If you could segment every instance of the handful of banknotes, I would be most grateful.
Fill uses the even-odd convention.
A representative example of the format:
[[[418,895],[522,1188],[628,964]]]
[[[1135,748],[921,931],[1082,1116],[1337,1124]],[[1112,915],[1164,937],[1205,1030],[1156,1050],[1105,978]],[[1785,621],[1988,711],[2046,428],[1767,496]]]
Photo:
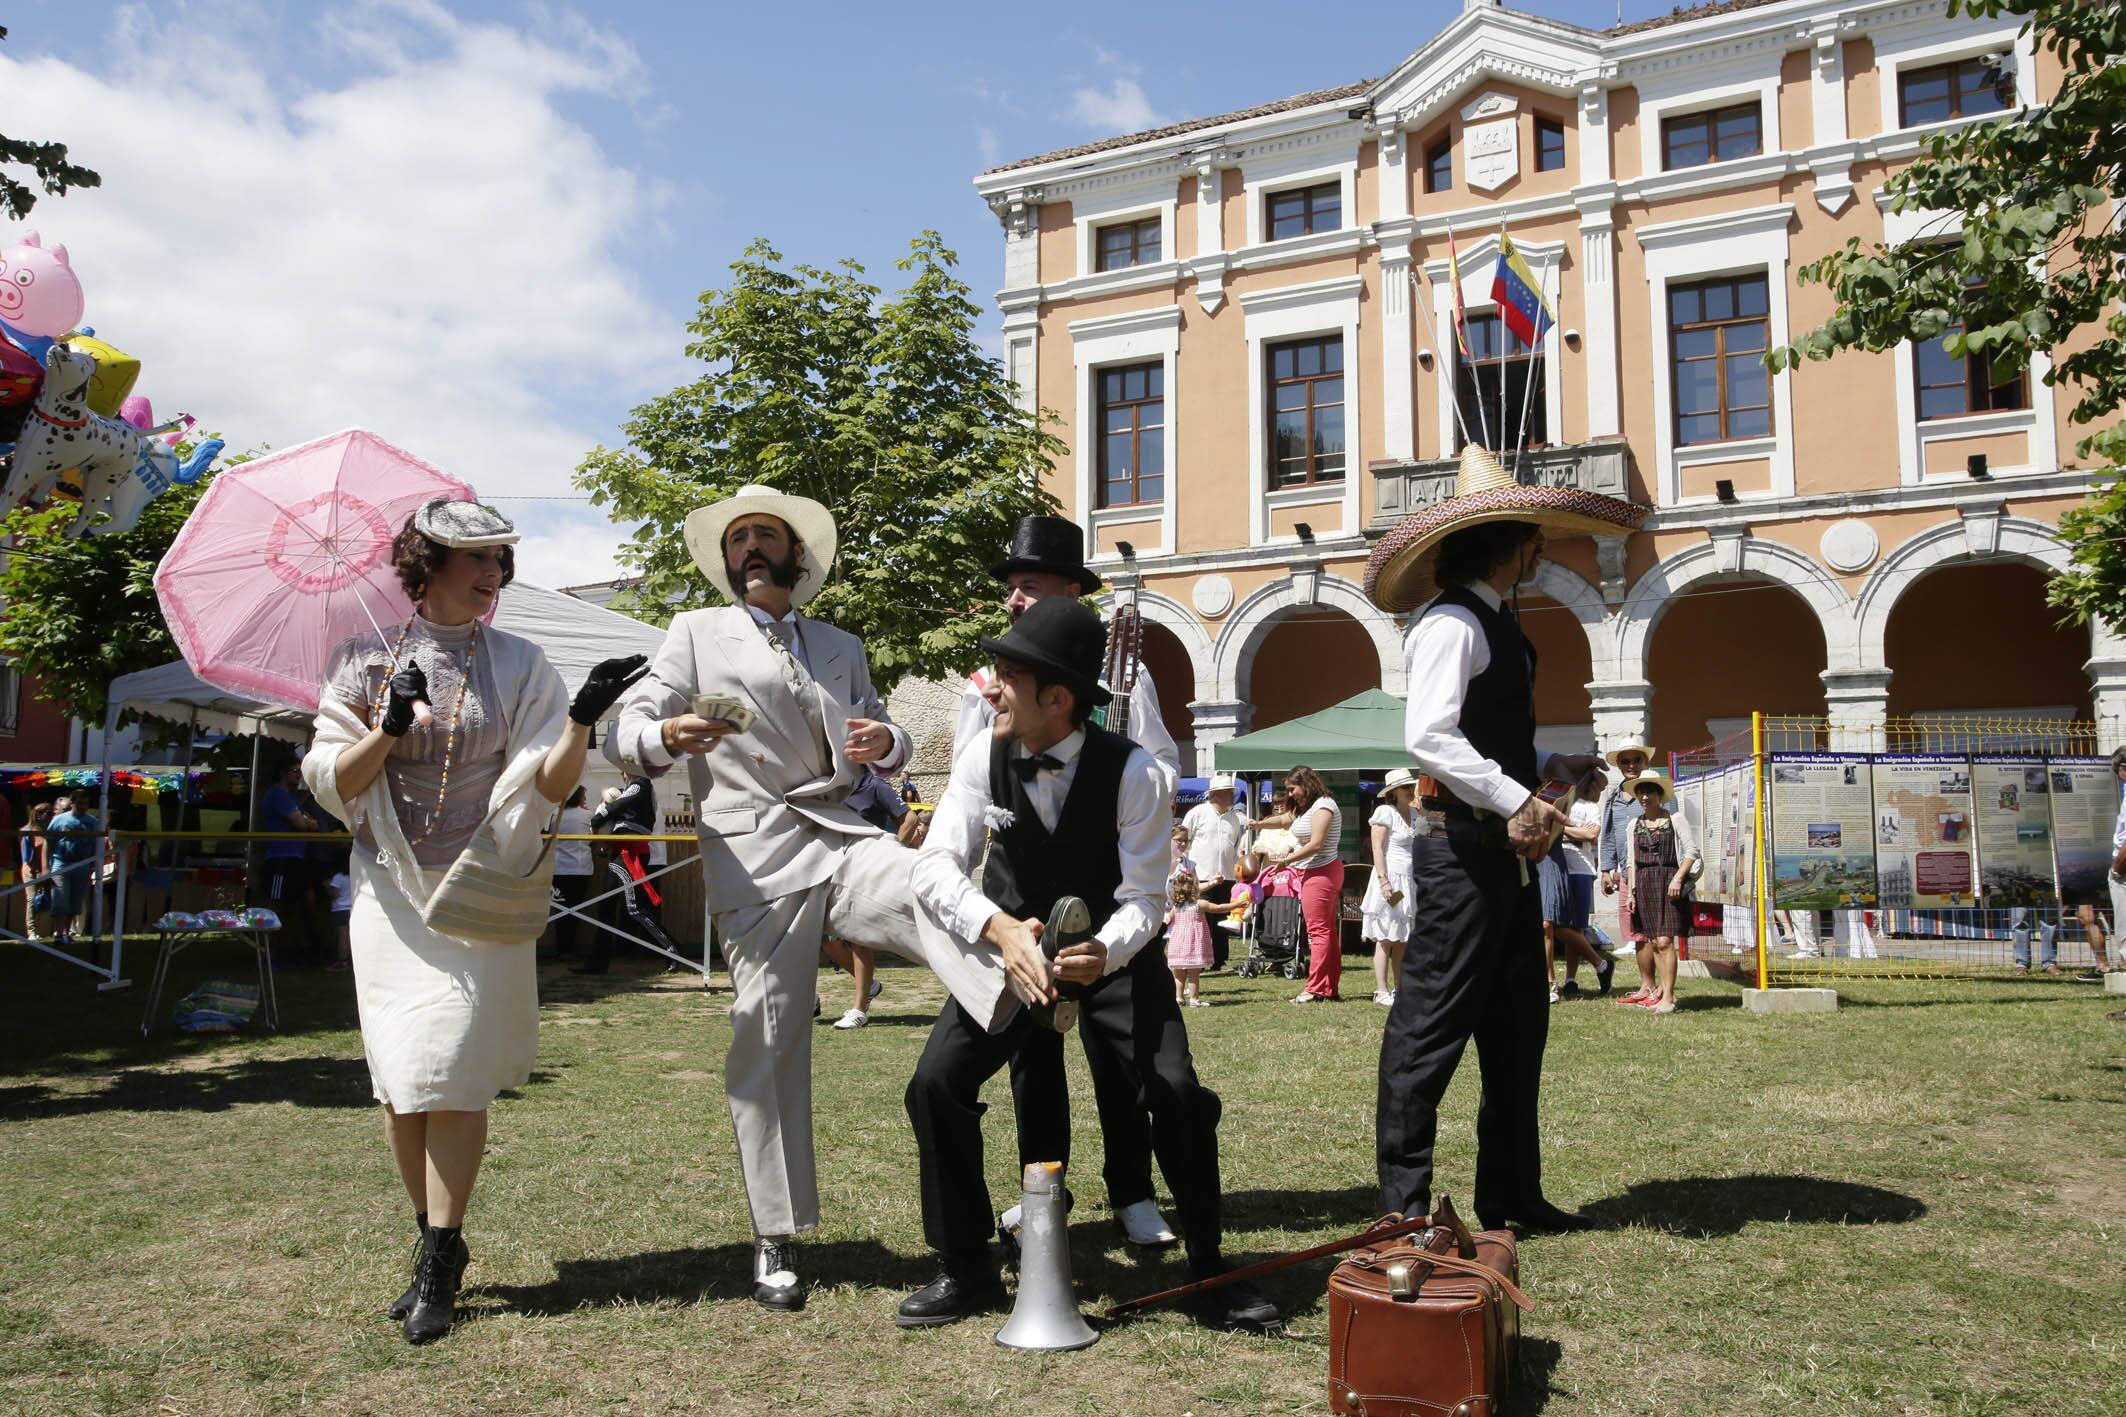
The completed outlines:
[[[755,720],[755,713],[736,696],[725,694],[703,694],[694,696],[691,702],[691,712],[698,717],[729,722],[741,733],[749,731]]]

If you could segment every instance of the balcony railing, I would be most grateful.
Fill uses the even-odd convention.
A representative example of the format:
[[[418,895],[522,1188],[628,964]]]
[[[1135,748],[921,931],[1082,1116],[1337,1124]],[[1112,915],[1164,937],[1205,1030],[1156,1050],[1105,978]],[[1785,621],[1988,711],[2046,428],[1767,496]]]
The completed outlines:
[[[1628,444],[1621,440],[1531,449],[1519,458],[1518,480],[1530,485],[1576,488],[1631,501],[1633,462]],[[1367,530],[1384,532],[1408,514],[1453,495],[1460,462],[1455,458],[1409,462],[1381,461],[1369,465],[1374,477],[1374,497]]]

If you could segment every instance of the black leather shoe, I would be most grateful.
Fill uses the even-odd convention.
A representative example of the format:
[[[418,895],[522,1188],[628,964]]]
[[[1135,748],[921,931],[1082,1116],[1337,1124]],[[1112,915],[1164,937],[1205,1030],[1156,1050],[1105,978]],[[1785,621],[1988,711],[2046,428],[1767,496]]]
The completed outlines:
[[[1599,984],[1599,992],[1604,997],[1611,993],[1616,964],[1616,959],[1605,951],[1602,954],[1602,962],[1596,971]]]
[[[1512,1228],[1521,1233],[1531,1235],[1564,1233],[1590,1230],[1599,1227],[1595,1218],[1583,1212],[1567,1211],[1543,1199],[1531,1206],[1518,1207],[1505,1217],[1479,1212],[1479,1227],[1488,1230]]]
[[[794,1243],[791,1239],[756,1238],[753,1299],[763,1307],[782,1312],[796,1312],[804,1307],[806,1296],[804,1288],[795,1271]]]
[[[1271,1333],[1282,1327],[1282,1317],[1275,1305],[1248,1281],[1238,1281],[1200,1294],[1192,1306],[1199,1320],[1210,1326],[1227,1330],[1252,1333]],[[1198,1280],[1211,1277],[1225,1268],[1222,1264],[1213,1269],[1195,1271],[1193,1277]]]
[[[427,1232],[417,1267],[414,1304],[403,1321],[402,1331],[407,1343],[419,1345],[447,1335],[454,1323],[456,1297],[469,1256],[461,1236],[456,1232],[433,1227]]]
[[[902,1301],[897,1310],[895,1321],[899,1327],[909,1329],[947,1325],[976,1313],[991,1311],[1002,1306],[1006,1294],[996,1272],[986,1264],[956,1265],[948,1261],[942,1264],[938,1278]]]

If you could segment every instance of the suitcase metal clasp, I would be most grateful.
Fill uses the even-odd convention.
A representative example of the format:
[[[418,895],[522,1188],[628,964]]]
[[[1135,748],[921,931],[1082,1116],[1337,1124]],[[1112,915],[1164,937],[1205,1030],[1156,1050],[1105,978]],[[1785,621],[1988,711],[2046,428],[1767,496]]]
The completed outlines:
[[[1414,1298],[1417,1294],[1419,1286],[1413,1279],[1412,1266],[1408,1261],[1398,1261],[1387,1265],[1384,1271],[1390,1297],[1398,1300]]]

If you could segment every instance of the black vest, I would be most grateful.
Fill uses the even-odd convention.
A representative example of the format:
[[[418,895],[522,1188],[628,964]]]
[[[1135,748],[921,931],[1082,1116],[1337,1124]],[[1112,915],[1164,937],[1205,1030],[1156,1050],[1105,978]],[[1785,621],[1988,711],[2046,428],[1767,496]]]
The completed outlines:
[[[1484,633],[1490,656],[1488,667],[1469,681],[1458,726],[1480,754],[1498,764],[1508,777],[1533,791],[1539,785],[1533,692],[1536,655],[1513,613],[1502,606],[1495,611],[1464,585],[1442,591],[1433,606],[1458,605],[1473,614]]]
[[[1012,740],[996,739],[990,754],[991,802],[1012,814],[1011,825],[994,829],[982,890],[992,903],[1015,918],[1045,919],[1060,896],[1075,895],[1087,902],[1096,929],[1115,912],[1122,875],[1117,817],[1121,777],[1133,744],[1118,735],[1088,724],[1072,782],[1053,832],[1044,827],[1020,777],[1009,765]]]

